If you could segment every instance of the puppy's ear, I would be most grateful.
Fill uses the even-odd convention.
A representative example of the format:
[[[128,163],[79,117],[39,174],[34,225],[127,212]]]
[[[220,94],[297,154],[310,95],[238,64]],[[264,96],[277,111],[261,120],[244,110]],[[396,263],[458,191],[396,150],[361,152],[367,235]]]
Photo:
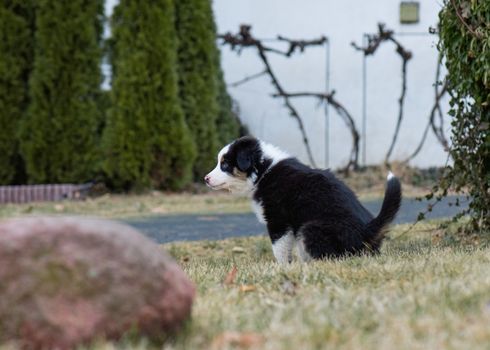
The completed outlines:
[[[243,172],[247,172],[252,166],[252,155],[250,151],[245,150],[237,153],[237,166],[239,170]]]

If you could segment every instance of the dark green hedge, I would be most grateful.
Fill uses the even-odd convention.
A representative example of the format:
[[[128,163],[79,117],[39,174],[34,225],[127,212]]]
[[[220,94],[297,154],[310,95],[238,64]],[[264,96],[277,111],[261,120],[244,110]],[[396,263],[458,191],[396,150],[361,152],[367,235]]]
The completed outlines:
[[[108,43],[101,41],[104,18],[104,0],[62,0],[58,1],[5,0],[0,5],[0,185],[17,183],[80,182],[104,179],[110,187],[120,189],[139,189],[151,187],[166,189],[181,189],[192,181],[192,174],[197,181],[214,165],[217,149],[238,136],[239,125],[232,111],[231,100],[227,93],[220,66],[211,2],[207,0],[161,0],[146,2],[123,0],[116,6],[111,23],[112,37]],[[100,68],[105,47],[112,67],[112,90],[101,91],[102,76]]]
[[[240,122],[237,115],[233,112],[233,103],[232,99],[228,93],[221,67],[220,53],[217,47],[213,47],[215,54],[214,64],[217,72],[218,96],[218,103],[219,109],[216,121],[216,125],[218,132],[218,137],[220,146],[226,145],[236,138],[240,136]]]
[[[3,185],[25,181],[22,162],[19,153],[19,145],[18,130],[20,122],[24,117],[28,104],[28,81],[33,62],[33,37],[34,11],[32,2],[27,0],[13,0],[0,2],[0,151],[0,185]]]
[[[21,134],[21,148],[30,182],[34,183],[53,182],[83,182],[91,179],[96,171],[95,167],[97,163],[96,130],[98,114],[96,98],[101,82],[100,63],[101,53],[100,44],[102,28],[100,20],[103,14],[104,0],[69,0],[61,1],[39,0],[36,2],[35,27],[35,57],[34,66],[30,80],[30,104],[26,118],[22,121]]]
[[[158,188],[179,189],[189,182],[195,154],[195,148],[180,105],[178,89],[176,38],[174,18],[174,8],[171,0],[159,0],[148,2],[132,0],[122,0],[115,9],[111,24],[113,37],[110,46],[110,51],[113,73],[111,100],[104,140],[104,148],[107,153],[104,168],[113,186],[120,188],[142,188],[150,186]]]
[[[178,59],[179,87],[180,99],[187,123],[195,141],[197,152],[197,156],[194,166],[194,179],[201,179],[215,164],[215,159],[218,146],[218,137],[216,125],[216,121],[219,109],[218,104],[218,84],[216,70],[214,63],[215,34],[213,30],[213,22],[210,0],[176,0],[175,4],[176,16],[176,28],[178,39]]]

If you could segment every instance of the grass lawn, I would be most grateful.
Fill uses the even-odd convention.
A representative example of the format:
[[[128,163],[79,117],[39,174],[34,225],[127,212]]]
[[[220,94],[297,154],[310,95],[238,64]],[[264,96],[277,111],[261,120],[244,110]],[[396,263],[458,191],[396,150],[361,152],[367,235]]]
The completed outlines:
[[[408,234],[387,241],[380,255],[355,257],[304,264],[297,261],[284,268],[274,262],[269,241],[264,237],[244,238],[186,243],[173,243],[162,246],[179,261],[197,286],[198,294],[194,307],[192,319],[177,337],[164,345],[165,349],[352,349],[490,349],[490,245],[487,238],[468,237],[461,239],[437,229],[436,223],[425,223],[418,226]],[[95,349],[135,348],[144,349],[151,347],[146,341],[136,339],[134,343],[98,344]],[[406,230],[406,224],[392,229],[391,237],[397,237]]]
[[[136,195],[122,195],[106,194],[101,196],[80,201],[42,202],[23,204],[8,204],[0,205],[0,218],[19,217],[19,216],[60,214],[65,215],[85,215],[106,218],[119,218],[142,217],[156,215],[215,213],[237,213],[250,211],[250,203],[246,197],[228,194],[224,192],[196,194],[186,193],[181,194],[171,193],[165,193],[156,191],[148,194]]]
[[[168,193],[156,191],[144,194],[136,195],[108,194],[79,201],[69,200],[58,202],[35,202],[24,204],[0,204],[0,219],[4,218],[35,215],[84,215],[115,219],[148,217],[158,215],[240,213],[251,211],[249,198],[245,196],[232,194],[222,191],[216,192],[200,188],[203,193]],[[372,200],[382,198],[384,194],[384,178],[373,180],[358,176],[349,178],[347,182],[358,195],[361,200]],[[404,184],[403,193],[405,198],[420,196],[428,193],[428,187],[413,186]]]
[[[395,226],[380,255],[353,257],[336,260],[319,261],[307,264],[295,261],[287,267],[279,266],[273,259],[270,241],[265,237],[237,238],[218,241],[182,242],[163,245],[181,264],[198,289],[192,317],[181,332],[163,345],[163,349],[384,349],[490,349],[490,237],[464,237],[439,229],[436,222],[419,224],[406,235],[407,225]],[[0,206],[0,218],[38,214],[76,214],[112,218],[120,218],[187,213],[218,213],[250,211],[249,199],[224,193],[175,194],[154,192],[144,195],[107,195],[78,202],[73,201]],[[383,197],[385,172],[381,171],[373,181],[371,173],[348,184],[365,200]],[[162,349],[136,334],[117,343],[98,343],[88,349]],[[411,187],[404,184],[404,197],[410,197],[426,193],[427,187]]]
[[[251,211],[250,202],[248,197],[221,192],[209,191],[203,184],[193,184],[192,193],[168,193],[156,191],[140,194],[108,194],[79,201],[45,202],[22,204],[0,204],[0,219],[21,216],[53,214],[74,215],[85,215],[116,219],[157,215],[192,214],[242,213]],[[337,174],[358,196],[362,200],[371,200],[378,199],[383,197],[388,170],[382,166],[370,167],[358,172],[353,172],[347,177],[341,174]],[[421,170],[394,163],[391,170],[399,177],[403,185],[403,195],[406,198],[426,195],[435,183],[439,173],[437,169]]]

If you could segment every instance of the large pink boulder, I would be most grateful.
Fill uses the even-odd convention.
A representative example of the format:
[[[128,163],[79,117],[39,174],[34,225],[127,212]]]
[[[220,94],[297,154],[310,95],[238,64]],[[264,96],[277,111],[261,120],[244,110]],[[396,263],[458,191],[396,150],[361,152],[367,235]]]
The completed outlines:
[[[176,330],[190,314],[195,291],[194,287],[180,267],[158,246],[130,227],[104,220],[76,218],[37,217],[0,221],[0,343],[13,342],[25,349],[70,349],[77,345],[101,338],[116,339],[131,329],[149,337],[160,337]]]

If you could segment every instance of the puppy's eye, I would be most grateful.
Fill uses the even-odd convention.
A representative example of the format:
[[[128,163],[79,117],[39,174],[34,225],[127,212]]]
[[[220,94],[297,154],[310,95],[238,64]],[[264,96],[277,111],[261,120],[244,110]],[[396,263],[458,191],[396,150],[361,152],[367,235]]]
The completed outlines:
[[[232,170],[230,165],[226,160],[222,159],[220,163],[220,167],[223,172],[231,172]]]

